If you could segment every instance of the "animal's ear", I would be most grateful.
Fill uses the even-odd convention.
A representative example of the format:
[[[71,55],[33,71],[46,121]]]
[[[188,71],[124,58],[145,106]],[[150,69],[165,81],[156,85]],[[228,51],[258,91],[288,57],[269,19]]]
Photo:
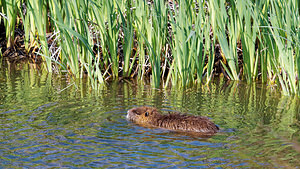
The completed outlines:
[[[157,109],[153,109],[151,112],[151,114],[157,114],[158,112],[158,110]]]

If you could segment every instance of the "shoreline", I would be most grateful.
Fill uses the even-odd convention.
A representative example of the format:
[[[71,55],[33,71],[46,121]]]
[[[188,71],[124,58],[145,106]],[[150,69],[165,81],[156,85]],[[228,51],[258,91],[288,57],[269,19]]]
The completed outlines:
[[[186,1],[170,1],[166,2],[156,1],[134,1],[126,3],[120,3],[116,0],[95,3],[84,6],[84,2],[80,0],[75,4],[70,1],[60,2],[47,2],[30,7],[25,4],[4,4],[0,12],[6,17],[2,17],[0,29],[5,31],[0,34],[1,59],[5,59],[11,62],[17,62],[28,59],[30,63],[44,64],[48,72],[67,72],[76,79],[87,75],[94,87],[112,80],[139,78],[150,78],[153,86],[157,87],[161,85],[163,78],[167,81],[165,87],[169,84],[179,84],[183,86],[188,86],[195,83],[209,83],[214,77],[223,76],[228,80],[237,81],[245,81],[249,84],[259,82],[280,86],[285,95],[300,94],[300,84],[298,78],[300,71],[300,64],[298,64],[300,57],[299,24],[300,20],[298,6],[291,0],[285,4],[278,2],[260,1],[255,3],[250,1],[237,2],[233,1],[227,3],[211,1],[206,2],[194,1],[190,3]],[[288,24],[284,21],[286,17],[292,17]],[[16,21],[5,18],[16,18]],[[276,15],[281,11],[283,15]],[[38,7],[44,10],[37,11]],[[15,13],[6,13],[11,10]],[[71,13],[67,16],[63,14]],[[3,26],[16,24],[13,26]]]

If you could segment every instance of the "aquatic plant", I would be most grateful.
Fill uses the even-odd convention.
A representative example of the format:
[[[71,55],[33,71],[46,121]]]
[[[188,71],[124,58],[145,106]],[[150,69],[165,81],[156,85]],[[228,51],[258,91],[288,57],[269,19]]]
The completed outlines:
[[[83,0],[68,0],[64,1],[52,0],[48,1],[38,0],[27,0],[23,2],[16,0],[2,0],[0,9],[1,21],[5,24],[7,47],[13,46],[16,25],[22,25],[24,30],[24,43],[27,53],[31,51],[35,52],[42,57],[49,72],[68,72],[71,77],[82,78],[86,73],[95,88],[100,84],[104,84],[106,80],[113,80],[136,77],[141,80],[146,76],[151,76],[151,82],[154,87],[158,87],[163,83],[165,88],[170,84],[186,87],[195,83],[209,83],[215,75],[224,75],[227,79],[236,80],[247,80],[248,84],[260,80],[273,86],[279,84],[286,95],[300,93],[300,85],[298,81],[300,60],[299,55],[300,40],[299,25],[299,1],[295,0],[280,1],[272,1],[268,0],[254,1],[247,0],[243,1],[226,0],[206,1],[195,0],[162,1],[135,1],[107,0],[103,1]]]

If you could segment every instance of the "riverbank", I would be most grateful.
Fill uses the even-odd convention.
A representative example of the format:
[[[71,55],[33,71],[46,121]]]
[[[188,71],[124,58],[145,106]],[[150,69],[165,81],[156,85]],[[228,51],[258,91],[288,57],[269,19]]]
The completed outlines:
[[[299,2],[295,0],[290,0],[286,3],[280,2],[270,2],[266,0],[257,2],[247,1],[240,2],[232,1],[205,2],[184,0],[163,2],[156,0],[150,2],[129,0],[125,2],[116,0],[94,2],[90,1],[78,0],[74,3],[70,1],[61,2],[54,0],[42,3],[36,0],[30,0],[22,4],[3,4],[1,11],[3,16],[2,23],[5,27],[6,48],[3,44],[3,38],[1,38],[2,55],[11,60],[22,60],[23,57],[28,58],[33,62],[43,63],[49,72],[68,72],[73,78],[80,78],[87,74],[94,87],[105,83],[110,80],[137,78],[142,80],[146,77],[150,78],[153,87],[158,87],[163,83],[166,88],[170,84],[186,87],[196,83],[208,84],[216,76],[222,76],[231,80],[245,80],[250,84],[254,82],[261,82],[271,85],[279,85],[285,95],[298,94],[300,87],[298,80],[300,63]],[[33,6],[28,6],[29,2]],[[15,18],[15,20],[6,18]]]

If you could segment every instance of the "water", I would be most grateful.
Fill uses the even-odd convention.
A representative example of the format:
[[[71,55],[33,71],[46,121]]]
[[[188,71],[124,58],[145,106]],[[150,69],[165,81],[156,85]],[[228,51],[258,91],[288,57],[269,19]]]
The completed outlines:
[[[300,168],[300,130],[299,98],[292,96],[288,97],[280,95],[276,88],[272,89],[264,84],[249,85],[242,83],[226,83],[221,80],[217,80],[209,86],[201,86],[186,90],[176,89],[153,89],[149,86],[127,82],[113,83],[98,91],[91,90],[88,82],[76,87],[68,77],[49,74],[32,68],[33,65],[6,65],[0,69],[0,168],[10,168],[14,167],[31,168],[134,168],[245,168]],[[161,129],[146,128],[133,124],[125,119],[127,110],[142,105],[154,106],[163,111],[179,111],[191,114],[208,116],[213,121],[221,127],[221,132],[210,138],[202,138],[192,135],[173,132]]]

